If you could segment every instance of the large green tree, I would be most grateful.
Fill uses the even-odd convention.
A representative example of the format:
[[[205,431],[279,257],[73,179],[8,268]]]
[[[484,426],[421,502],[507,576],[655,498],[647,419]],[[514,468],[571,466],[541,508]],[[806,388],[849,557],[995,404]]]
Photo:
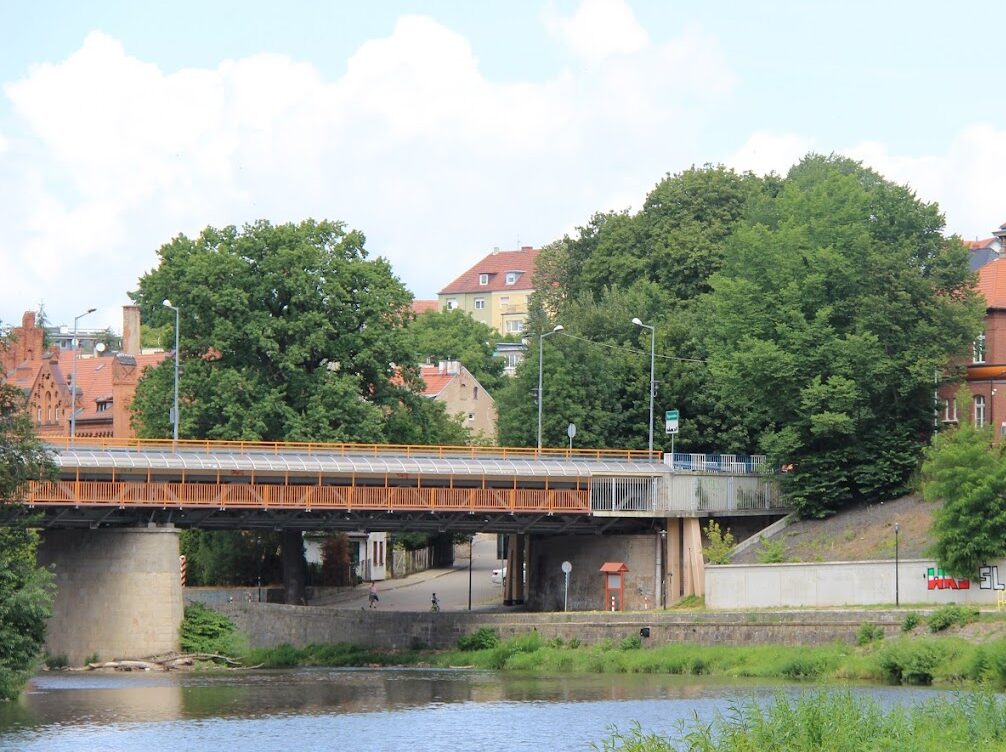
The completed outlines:
[[[784,490],[804,515],[821,516],[852,500],[880,500],[902,492],[931,430],[933,374],[980,332],[983,308],[976,295],[963,244],[943,236],[943,218],[936,206],[919,201],[909,189],[894,184],[849,159],[811,155],[792,170],[758,221],[737,228],[727,245],[721,270],[709,280],[714,291],[703,301],[702,328],[718,398],[728,406],[749,445],[766,451],[776,463],[791,463],[795,471],[782,477]]]
[[[195,438],[434,443],[459,441],[458,425],[447,417],[442,408],[418,397],[417,370],[406,333],[411,297],[383,258],[371,259],[364,247],[364,236],[338,222],[310,221],[274,226],[264,220],[241,228],[206,229],[194,240],[181,235],[159,249],[159,266],[142,277],[133,298],[154,327],[174,326],[174,312],[161,304],[166,299],[181,310],[181,436]],[[143,436],[170,436],[168,413],[173,387],[173,364],[167,360],[140,382],[134,404],[137,426]]]
[[[415,361],[436,363],[440,360],[457,360],[469,370],[489,393],[494,396],[504,382],[504,361],[494,355],[495,344],[502,339],[496,330],[474,319],[463,311],[456,309],[447,311],[425,312],[408,325],[407,332],[411,346],[415,352]]]
[[[51,614],[53,579],[50,572],[36,566],[37,532],[23,524],[11,524],[0,528],[0,700],[14,700],[38,665],[45,634],[46,622]],[[0,504],[17,504],[22,502],[29,482],[51,476],[55,469],[47,452],[34,434],[32,423],[27,413],[23,393],[9,385],[0,383]]]

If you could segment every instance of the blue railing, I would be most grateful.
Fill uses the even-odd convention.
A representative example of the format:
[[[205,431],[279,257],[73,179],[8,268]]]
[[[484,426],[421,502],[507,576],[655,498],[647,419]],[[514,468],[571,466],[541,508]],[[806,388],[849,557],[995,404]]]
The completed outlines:
[[[675,470],[701,473],[756,474],[763,472],[766,468],[766,457],[761,455],[707,454],[683,453],[666,453],[664,457],[664,464],[671,466]]]

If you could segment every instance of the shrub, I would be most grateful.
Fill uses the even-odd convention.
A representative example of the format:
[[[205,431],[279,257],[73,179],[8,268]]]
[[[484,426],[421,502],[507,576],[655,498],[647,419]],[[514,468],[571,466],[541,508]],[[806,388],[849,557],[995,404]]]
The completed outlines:
[[[735,539],[732,533],[728,529],[724,531],[715,520],[710,520],[704,530],[707,540],[707,544],[704,552],[708,562],[712,564],[729,564],[735,543]]]
[[[756,552],[756,560],[760,563],[766,564],[777,563],[783,563],[785,560],[785,543],[781,540],[775,541],[762,538],[759,543],[759,547]]]
[[[939,641],[931,640],[906,640],[902,639],[888,644],[878,655],[879,667],[885,678],[890,682],[917,685],[927,685],[932,683],[935,669],[946,656],[947,647]]]
[[[977,620],[979,613],[976,608],[955,605],[951,604],[939,608],[930,615],[927,621],[931,632],[937,632],[945,630],[954,625],[963,626]]]
[[[911,632],[920,622],[920,617],[918,613],[914,612],[908,612],[904,618],[901,627],[901,631],[904,633]]]
[[[624,651],[631,650],[639,650],[642,646],[642,638],[638,635],[630,635],[623,639],[620,644],[620,649]]]
[[[486,627],[482,627],[474,633],[470,635],[463,635],[458,640],[458,648],[462,651],[470,651],[491,649],[496,647],[500,641],[498,633],[493,629]]]
[[[883,628],[878,625],[867,623],[863,623],[860,627],[857,633],[857,643],[861,646],[884,639],[884,633]]]
[[[199,603],[193,603],[186,606],[180,636],[181,648],[186,652],[219,654],[229,656],[240,656],[248,653],[248,644],[246,636],[240,632],[230,618]]]
[[[54,655],[46,655],[44,659],[45,665],[51,670],[55,670],[67,668],[69,664],[66,654]]]

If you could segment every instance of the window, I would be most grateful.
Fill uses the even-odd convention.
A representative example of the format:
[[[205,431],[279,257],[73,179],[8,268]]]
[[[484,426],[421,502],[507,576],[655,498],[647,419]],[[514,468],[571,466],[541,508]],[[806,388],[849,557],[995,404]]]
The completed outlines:
[[[458,308],[458,303],[456,299],[448,299],[447,304],[447,310],[453,310]]]
[[[479,276],[479,285],[483,286],[488,285],[489,281],[489,273],[481,273]]]
[[[473,388],[473,400],[478,400],[478,394],[479,390],[477,386]]]
[[[505,355],[506,368],[515,369],[522,360],[522,353],[518,352],[507,352]]]
[[[519,333],[524,331],[524,321],[517,319],[506,320],[506,333]]]
[[[946,399],[944,402],[944,422],[957,422],[957,408],[956,399]]]
[[[474,308],[477,310],[481,310],[485,309],[486,299],[484,298],[475,298],[474,303]]]
[[[500,305],[505,306],[509,305],[509,297],[507,296],[503,296],[499,298]]]
[[[985,408],[986,404],[985,397],[980,395],[974,397],[974,423],[976,427],[982,427],[985,423]]]
[[[507,272],[505,280],[506,284],[509,285],[513,284],[517,281],[518,273],[516,272]]]
[[[973,363],[984,363],[986,359],[986,336],[983,332],[973,343]]]

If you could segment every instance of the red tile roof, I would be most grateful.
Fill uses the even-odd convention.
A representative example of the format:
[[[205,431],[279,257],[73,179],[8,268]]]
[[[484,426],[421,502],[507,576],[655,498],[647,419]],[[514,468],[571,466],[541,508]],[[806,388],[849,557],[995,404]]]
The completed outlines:
[[[488,255],[441,290],[439,294],[506,291],[511,290],[534,290],[532,279],[536,261],[539,251],[530,246],[524,246],[518,251],[496,251]],[[506,272],[519,272],[516,281],[510,285],[506,284]],[[488,284],[482,285],[478,282],[481,274],[488,274]]]
[[[982,240],[964,241],[969,250],[975,250],[985,248],[991,245],[997,238],[991,237]]]
[[[427,397],[435,397],[459,374],[444,373],[440,371],[438,366],[434,365],[423,365],[419,371],[425,387],[422,393]]]
[[[414,300],[411,305],[412,312],[417,316],[427,312],[436,312],[440,310],[440,304],[438,300]]]
[[[978,290],[984,296],[988,308],[1006,309],[1006,256],[992,261],[978,269]]]

